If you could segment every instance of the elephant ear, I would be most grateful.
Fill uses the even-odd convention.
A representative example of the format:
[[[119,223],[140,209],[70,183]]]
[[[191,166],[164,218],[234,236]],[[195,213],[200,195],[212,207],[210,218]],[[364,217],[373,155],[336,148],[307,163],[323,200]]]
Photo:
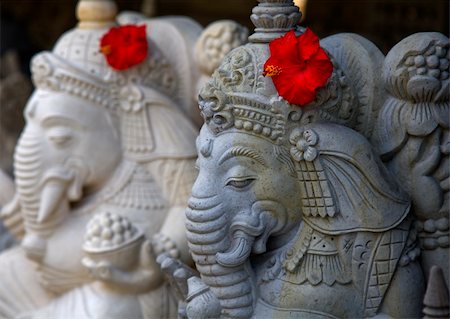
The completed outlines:
[[[359,231],[382,232],[395,227],[407,216],[410,206],[409,198],[398,186],[395,181],[378,158],[374,153],[368,141],[358,133],[350,129],[335,124],[322,124],[311,127],[320,137],[316,147],[319,154],[313,163],[318,176],[326,179],[320,182],[324,202],[335,210],[333,214],[327,214],[323,216],[319,214],[304,214],[304,221],[316,230],[327,234],[334,235]],[[306,182],[306,188],[314,189],[315,178],[309,178],[312,180]],[[320,205],[316,198],[316,205]],[[330,193],[331,199],[327,198]]]

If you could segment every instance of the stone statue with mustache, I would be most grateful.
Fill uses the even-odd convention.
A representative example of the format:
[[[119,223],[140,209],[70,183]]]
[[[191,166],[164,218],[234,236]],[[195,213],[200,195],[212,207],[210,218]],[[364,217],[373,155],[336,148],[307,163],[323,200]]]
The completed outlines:
[[[418,191],[419,180],[431,185],[429,197],[423,191],[413,200],[439,209],[446,201],[444,185],[437,193],[438,180],[448,179],[448,170],[444,173],[445,160],[439,160],[439,152],[445,155],[445,146],[436,142],[448,116],[448,98],[443,95],[448,86],[446,73],[438,80],[418,76],[405,83],[413,70],[411,57],[408,61],[409,69],[402,65],[407,55],[427,50],[442,56],[448,46],[448,37],[435,33],[419,34],[400,43],[395,51],[406,55],[386,57],[368,40],[353,34],[339,34],[320,41],[333,63],[333,72],[325,86],[317,90],[315,101],[301,107],[287,102],[277,91],[271,78],[263,75],[264,65],[270,54],[269,43],[293,29],[298,37],[306,31],[295,25],[301,15],[291,1],[264,0],[254,9],[251,18],[256,27],[249,44],[235,49],[224,60],[211,79],[200,91],[199,104],[204,121],[197,143],[199,174],[194,184],[186,213],[186,228],[190,251],[198,271],[197,275],[180,262],[164,256],[157,259],[186,302],[184,314],[186,318],[416,318],[421,317],[425,281],[419,259],[419,230],[414,218],[426,211],[411,212],[410,190]],[[405,111],[405,90],[416,99],[433,100],[437,107],[426,117],[423,111],[420,119]],[[427,223],[426,244],[432,248],[444,247],[446,224],[440,218],[438,230]],[[423,140],[424,148],[418,148],[418,140],[405,135],[437,129],[432,138]],[[394,98],[386,101],[380,123],[376,121],[385,97],[381,70]],[[424,159],[415,163],[416,170],[409,171],[402,160],[416,158]],[[381,147],[390,166],[385,166],[374,144]],[[426,257],[446,269],[449,263]],[[432,57],[430,61],[430,78],[436,68]],[[446,132],[441,134],[442,144],[446,142]],[[407,127],[397,128],[400,119]],[[420,157],[420,150],[431,150]],[[397,73],[393,60],[400,65]],[[383,139],[377,144],[375,135]],[[440,242],[433,234],[440,234]]]

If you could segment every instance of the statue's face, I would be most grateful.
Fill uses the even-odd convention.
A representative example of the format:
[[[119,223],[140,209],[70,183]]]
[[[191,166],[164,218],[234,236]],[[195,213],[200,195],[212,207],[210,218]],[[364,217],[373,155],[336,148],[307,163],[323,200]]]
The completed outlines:
[[[189,231],[196,232],[198,223],[192,224],[190,222],[204,217],[213,229],[217,226],[212,224],[224,222],[224,227],[232,238],[239,237],[241,233],[245,233],[249,240],[247,249],[251,249],[256,253],[263,253],[266,249],[266,242],[269,236],[276,236],[286,232],[300,220],[300,199],[298,182],[294,172],[290,170],[288,165],[280,157],[289,158],[289,153],[281,154],[280,148],[261,138],[242,133],[227,133],[214,137],[204,125],[197,143],[199,154],[197,165],[199,170],[199,174],[194,184],[187,214]],[[236,255],[223,258],[245,258]],[[231,264],[240,260],[230,260]],[[219,255],[225,252],[218,249]],[[228,242],[228,246],[233,246],[233,243]],[[205,224],[199,228],[209,227]],[[228,251],[231,247],[223,247]],[[246,251],[247,258],[250,251]]]
[[[49,224],[55,225],[57,220],[61,220],[62,211],[67,210],[69,202],[79,200],[85,192],[92,192],[100,188],[110,176],[119,162],[121,155],[121,149],[119,137],[114,126],[105,109],[79,98],[66,94],[41,90],[37,90],[30,99],[25,110],[26,125],[18,143],[16,149],[14,162],[17,187],[27,232],[31,230],[44,236],[48,235]]]
[[[119,137],[114,125],[106,110],[85,100],[67,94],[37,90],[28,103],[25,110],[26,126],[23,133],[22,138],[32,136],[42,157],[42,170],[50,169],[56,166],[70,165],[66,162],[72,160],[82,163],[87,172],[84,186],[93,187],[100,185],[107,179],[120,159],[121,150]]]
[[[279,160],[274,144],[258,137],[242,133],[229,133],[220,135],[216,137],[212,136],[208,129],[204,126],[197,142],[199,153],[197,164],[199,174],[192,190],[192,199],[219,197],[223,200],[222,205],[227,210],[231,210],[228,214],[236,214],[240,211],[246,211],[251,210],[252,205],[259,201],[271,201],[278,202],[290,212],[297,211],[299,202],[294,198],[290,198],[292,194],[298,194],[298,182],[294,174],[290,171],[286,164]],[[209,148],[210,154],[205,153]]]
[[[231,132],[214,137],[205,124],[197,141],[199,155],[197,163],[199,174],[193,188],[186,215],[187,236],[192,255],[203,278],[220,300],[225,299],[248,300],[248,305],[239,310],[239,316],[250,316],[252,312],[252,290],[250,269],[246,266],[251,253],[260,254],[275,248],[277,241],[296,227],[300,219],[300,205],[299,186],[295,173],[288,168],[289,153],[283,152],[271,143],[258,137],[243,133]],[[236,288],[236,278],[242,278]]]

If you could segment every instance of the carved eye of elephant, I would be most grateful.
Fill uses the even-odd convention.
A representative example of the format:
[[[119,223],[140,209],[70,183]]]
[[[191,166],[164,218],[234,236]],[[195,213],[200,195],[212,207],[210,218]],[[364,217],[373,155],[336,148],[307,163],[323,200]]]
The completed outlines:
[[[47,132],[47,136],[50,141],[58,148],[66,148],[70,146],[72,141],[74,140],[74,132],[70,128],[62,126],[57,126],[55,127],[51,127]]]

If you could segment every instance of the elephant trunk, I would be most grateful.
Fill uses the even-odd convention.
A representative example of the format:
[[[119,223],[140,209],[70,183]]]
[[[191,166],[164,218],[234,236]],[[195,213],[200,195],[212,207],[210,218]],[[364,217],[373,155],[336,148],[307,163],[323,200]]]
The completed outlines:
[[[39,184],[42,178],[42,172],[43,170],[41,148],[40,143],[40,139],[32,134],[25,130],[20,139],[16,148],[14,158],[14,165],[16,181],[16,188],[19,198],[21,208],[21,212],[24,219],[24,224],[26,231],[33,230],[37,227],[37,216],[40,204],[40,186]]]
[[[252,284],[251,279],[251,270],[248,263],[248,257],[245,247],[245,242],[241,250],[240,258],[245,259],[247,262],[241,262],[235,266],[229,265],[219,263],[216,254],[230,250],[230,240],[229,236],[230,226],[230,217],[224,213],[218,198],[211,197],[199,199],[191,198],[189,203],[189,207],[186,212],[186,220],[187,236],[193,259],[204,283],[210,287],[215,296],[219,299],[222,310],[222,317],[229,318],[249,318],[253,313],[253,305],[254,301]]]
[[[51,234],[53,230],[65,217],[69,210],[69,203],[70,197],[79,197],[79,190],[82,184],[81,178],[77,178],[78,173],[73,164],[74,160],[70,161],[64,166],[58,166],[48,169],[44,165],[40,139],[29,131],[25,130],[20,139],[15,152],[14,162],[17,188],[26,234],[22,242],[22,245],[30,258],[39,260],[45,255],[46,245],[46,238]]]
[[[247,211],[230,213],[225,209],[217,196],[207,198],[190,198],[189,207],[186,212],[186,220],[187,236],[192,255],[204,283],[209,286],[214,295],[219,299],[222,310],[222,317],[233,318],[248,318],[252,316],[255,299],[255,291],[252,281],[252,275],[253,271],[250,265],[250,253],[260,254],[266,252],[266,244],[269,237],[284,234],[294,223],[288,223],[288,213],[285,207],[278,202],[269,200],[256,201]]]

